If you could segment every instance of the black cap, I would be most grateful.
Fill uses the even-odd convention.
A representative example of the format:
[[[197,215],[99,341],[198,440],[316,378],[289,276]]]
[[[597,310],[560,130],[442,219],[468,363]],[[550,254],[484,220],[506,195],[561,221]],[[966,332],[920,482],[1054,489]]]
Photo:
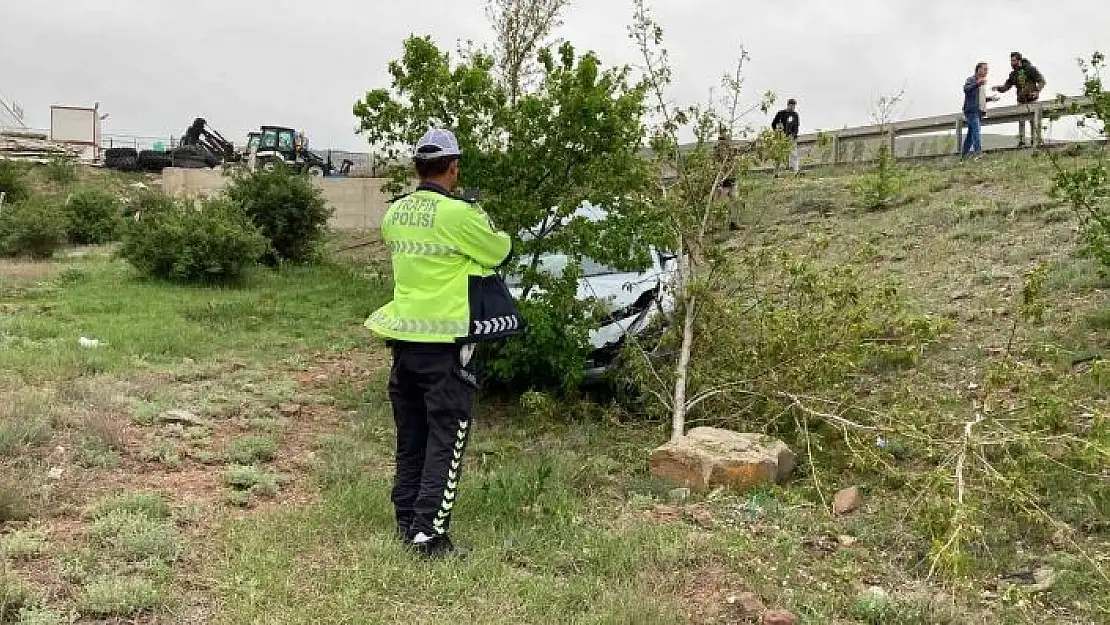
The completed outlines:
[[[788,105],[796,105],[797,101],[793,98],[789,98],[787,102]]]

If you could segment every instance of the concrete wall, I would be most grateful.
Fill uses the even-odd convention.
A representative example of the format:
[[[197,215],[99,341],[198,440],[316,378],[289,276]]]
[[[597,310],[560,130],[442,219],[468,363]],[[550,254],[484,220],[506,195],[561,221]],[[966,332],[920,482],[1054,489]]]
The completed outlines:
[[[382,186],[388,181],[378,178],[352,178],[334,177],[313,179],[313,183],[321,189],[324,197],[334,212],[329,222],[330,226],[337,229],[350,230],[377,229],[387,209],[387,196],[382,193]],[[163,190],[168,194],[178,196],[209,196],[219,194],[229,181],[218,170],[166,168],[163,172]]]

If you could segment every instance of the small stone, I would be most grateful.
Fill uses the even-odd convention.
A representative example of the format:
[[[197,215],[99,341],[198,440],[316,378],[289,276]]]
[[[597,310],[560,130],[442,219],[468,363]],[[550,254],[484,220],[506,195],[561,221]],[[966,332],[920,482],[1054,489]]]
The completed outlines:
[[[763,613],[762,620],[762,625],[797,625],[797,618],[789,611],[780,609],[769,610]]]
[[[849,548],[855,545],[858,541],[858,539],[852,536],[848,535],[838,535],[838,541],[840,545],[846,548]]]
[[[755,593],[749,592],[743,592],[731,595],[725,599],[726,604],[732,606],[744,617],[755,617],[763,613],[765,607],[761,599]]]
[[[185,410],[171,410],[164,413],[160,416],[160,421],[165,423],[176,424],[187,426],[202,426],[206,423],[193,413]]]
[[[315,382],[325,382],[328,380],[328,376],[325,374],[319,374],[314,377]]]
[[[671,503],[680,504],[688,500],[691,494],[691,490],[688,488],[676,488],[669,491],[668,495],[668,499]]]
[[[52,480],[60,480],[64,473],[64,469],[61,467],[54,467],[49,470],[47,474],[48,478]]]
[[[1033,573],[1033,578],[1035,583],[1027,587],[1027,590],[1032,593],[1043,592],[1048,590],[1055,584],[1057,575],[1054,569],[1047,567],[1037,568]]]
[[[716,526],[716,522],[711,512],[704,507],[698,506],[688,510],[689,517],[699,527],[706,530],[713,530]]]
[[[302,407],[297,404],[287,403],[279,404],[279,411],[283,416],[290,417],[299,415]]]
[[[863,502],[861,493],[858,487],[855,486],[841,490],[835,494],[832,506],[832,510],[835,515],[842,515],[850,513],[856,510],[861,506]]]

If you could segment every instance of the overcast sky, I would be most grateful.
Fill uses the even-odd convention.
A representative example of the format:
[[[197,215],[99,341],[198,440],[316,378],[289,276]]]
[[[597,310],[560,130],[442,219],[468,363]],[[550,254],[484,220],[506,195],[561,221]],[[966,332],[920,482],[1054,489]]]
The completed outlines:
[[[308,131],[313,146],[365,151],[367,144],[353,133],[352,103],[369,89],[389,84],[385,65],[399,55],[401,42],[409,33],[428,34],[452,50],[457,40],[490,38],[481,0],[423,0],[403,2],[374,0],[39,0],[27,2],[0,0],[0,94],[23,105],[29,126],[47,128],[50,104],[89,106],[96,100],[107,114],[104,133],[179,136],[195,116],[203,116],[228,137],[243,143],[246,131],[262,124],[287,125]],[[753,102],[767,89],[799,100],[803,132],[864,124],[875,97],[906,87],[902,118],[955,112],[962,102],[961,85],[979,59],[992,63],[992,82],[1005,80],[1010,50],[1023,51],[1047,76],[1049,93],[1079,93],[1082,79],[1075,60],[1099,48],[1110,53],[1110,23],[1103,0],[817,0],[653,0],[654,13],[663,26],[678,77],[672,95],[682,101],[703,100],[745,45],[752,56],[744,83]],[[626,32],[632,4],[625,0],[574,0],[557,35],[598,53],[606,64],[638,62]],[[1013,91],[1002,102],[1013,104]]]

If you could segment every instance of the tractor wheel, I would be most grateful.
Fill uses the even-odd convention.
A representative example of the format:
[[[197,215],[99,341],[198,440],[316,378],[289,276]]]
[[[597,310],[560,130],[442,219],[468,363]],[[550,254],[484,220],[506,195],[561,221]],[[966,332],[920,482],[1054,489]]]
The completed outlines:
[[[275,158],[265,158],[256,162],[256,169],[266,172],[273,172],[278,166],[279,160]]]
[[[121,171],[125,171],[129,172],[138,170],[138,166],[137,157],[129,156],[118,157],[114,162],[115,166],[111,168]]]
[[[306,168],[306,171],[309,177],[324,177],[324,170],[322,166],[316,165],[312,165]]]

